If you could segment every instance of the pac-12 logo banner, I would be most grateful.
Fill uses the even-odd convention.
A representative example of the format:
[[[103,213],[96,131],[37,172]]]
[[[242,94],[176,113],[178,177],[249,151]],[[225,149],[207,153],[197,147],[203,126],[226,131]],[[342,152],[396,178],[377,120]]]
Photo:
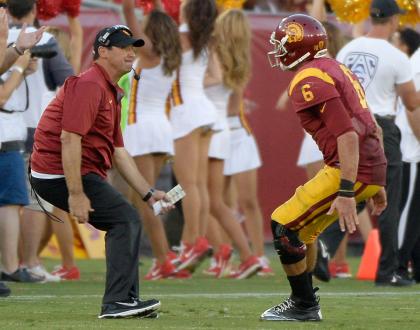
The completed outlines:
[[[377,56],[371,54],[365,53],[361,53],[352,52],[346,56],[344,60],[344,64],[357,76],[362,86],[366,90],[375,75],[379,60]]]

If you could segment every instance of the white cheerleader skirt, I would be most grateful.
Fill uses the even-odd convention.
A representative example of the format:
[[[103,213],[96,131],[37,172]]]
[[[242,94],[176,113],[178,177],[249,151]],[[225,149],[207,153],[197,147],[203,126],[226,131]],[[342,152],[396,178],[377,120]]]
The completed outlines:
[[[208,151],[209,158],[213,158],[218,159],[225,160],[229,157],[230,153],[230,130],[227,126],[222,130],[217,132],[212,135],[209,148],[209,153]]]
[[[306,165],[320,161],[323,161],[323,156],[317,145],[313,139],[311,135],[305,132],[305,135],[301,146],[300,153],[298,158],[297,165],[301,167],[305,167]]]
[[[140,113],[137,118],[137,122],[127,126],[123,134],[124,142],[125,147],[131,156],[133,157],[155,153],[162,153],[172,155],[174,154],[173,138],[171,125],[166,115],[161,113],[157,114]]]
[[[230,153],[229,157],[225,160],[224,169],[224,175],[229,176],[259,168],[262,164],[257,145],[255,139],[253,135],[248,133],[245,128],[237,128],[235,129],[231,129],[230,134],[231,141],[230,144]]]
[[[199,127],[208,127],[211,129],[217,118],[217,112],[215,106],[204,94],[203,97],[197,97],[186,101],[183,104],[173,107],[170,112],[170,122],[172,126],[173,136],[174,140],[184,137]]]

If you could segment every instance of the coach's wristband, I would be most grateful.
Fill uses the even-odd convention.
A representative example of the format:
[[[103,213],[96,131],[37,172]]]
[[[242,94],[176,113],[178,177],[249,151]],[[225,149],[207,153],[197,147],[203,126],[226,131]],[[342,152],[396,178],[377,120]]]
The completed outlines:
[[[155,189],[151,188],[150,189],[147,193],[142,199],[145,203],[146,202],[153,196],[154,190]]]

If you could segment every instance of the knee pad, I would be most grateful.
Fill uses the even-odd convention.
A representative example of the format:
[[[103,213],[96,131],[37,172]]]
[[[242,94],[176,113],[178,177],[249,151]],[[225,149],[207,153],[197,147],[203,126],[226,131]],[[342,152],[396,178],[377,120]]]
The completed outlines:
[[[272,220],[271,223],[271,227],[273,235],[273,240],[275,249],[281,260],[282,264],[293,264],[298,262],[304,259],[306,255],[306,245],[300,241],[296,232],[289,229],[277,222]]]

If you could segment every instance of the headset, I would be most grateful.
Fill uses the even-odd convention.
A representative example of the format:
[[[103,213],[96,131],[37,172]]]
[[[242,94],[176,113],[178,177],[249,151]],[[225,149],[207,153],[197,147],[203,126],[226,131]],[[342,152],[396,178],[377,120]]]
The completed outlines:
[[[109,37],[110,39],[110,36],[118,31],[125,31],[132,37],[133,35],[131,31],[127,26],[123,25],[114,25],[114,26],[107,28],[103,34],[98,38],[98,42],[103,46],[108,47],[110,42]],[[136,73],[135,69],[133,68],[132,68],[134,79],[139,80],[140,80],[140,75]]]
[[[123,25],[114,25],[114,26],[107,28],[103,34],[98,38],[98,42],[103,46],[109,46],[110,40],[109,41],[110,36],[118,31],[125,31],[132,37],[133,35],[131,31],[127,26]]]

